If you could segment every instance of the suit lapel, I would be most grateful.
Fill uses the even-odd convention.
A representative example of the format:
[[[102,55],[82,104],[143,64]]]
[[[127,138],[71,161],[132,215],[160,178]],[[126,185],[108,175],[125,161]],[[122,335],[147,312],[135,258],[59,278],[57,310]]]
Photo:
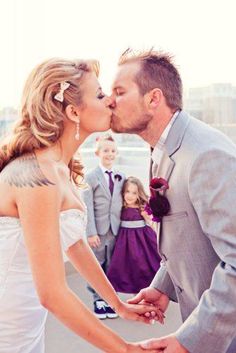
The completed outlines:
[[[171,175],[173,171],[175,165],[175,161],[172,157],[174,154],[180,147],[188,125],[190,120],[190,118],[186,113],[181,111],[170,130],[165,143],[162,158],[158,167],[154,161],[152,168],[152,175],[154,176],[161,177],[168,181],[169,181]],[[162,223],[159,223],[156,225],[157,241],[159,245],[159,248],[161,248],[162,227]]]
[[[172,158],[173,154],[180,148],[185,132],[191,118],[184,112],[182,110],[171,128],[165,143],[162,157],[159,166],[153,163],[152,172],[153,176],[161,177],[168,181],[174,168],[175,164],[174,160]]]
[[[172,156],[180,147],[184,136],[188,125],[190,121],[190,116],[186,113],[182,111],[181,111],[178,116],[169,132],[167,139],[165,144],[166,150],[169,156]]]
[[[159,167],[157,167],[157,173],[158,177],[161,177],[168,181],[170,177],[172,172],[175,165],[175,163],[171,158],[166,151],[163,151],[163,154]],[[156,167],[155,163],[154,165],[154,169]]]
[[[98,166],[95,171],[96,171],[96,174],[100,182],[101,187],[103,188],[107,195],[107,196],[111,197],[111,195],[108,184],[102,171],[100,167]]]

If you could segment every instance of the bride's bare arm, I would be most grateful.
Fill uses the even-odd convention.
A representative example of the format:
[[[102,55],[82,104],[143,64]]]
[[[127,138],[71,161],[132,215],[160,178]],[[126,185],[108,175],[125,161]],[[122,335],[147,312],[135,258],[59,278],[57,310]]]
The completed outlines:
[[[26,177],[20,187],[15,185],[16,204],[23,229],[25,242],[36,288],[41,304],[54,314],[54,315],[68,327],[83,338],[104,351],[114,353],[129,352],[133,351],[133,346],[128,344],[122,339],[99,321],[85,306],[75,294],[71,291],[67,285],[65,276],[64,265],[60,243],[59,226],[59,213],[61,205],[61,191],[58,185],[56,176],[50,174],[49,170],[46,180],[50,182],[43,182],[43,178],[38,184]],[[137,352],[143,352],[140,347]]]

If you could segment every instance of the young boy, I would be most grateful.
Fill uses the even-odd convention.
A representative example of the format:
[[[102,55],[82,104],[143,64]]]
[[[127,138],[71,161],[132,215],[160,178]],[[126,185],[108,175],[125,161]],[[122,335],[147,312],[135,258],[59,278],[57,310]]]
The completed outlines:
[[[85,175],[85,180],[90,187],[84,191],[84,198],[88,211],[88,215],[87,232],[88,242],[105,273],[107,272],[113,251],[120,223],[120,216],[122,205],[121,189],[125,180],[125,175],[112,168],[117,154],[117,149],[115,141],[111,135],[106,134],[97,139],[96,154],[100,160],[99,165],[94,169]],[[114,318],[118,316],[107,303],[88,285],[89,291],[93,294],[94,306],[94,313],[99,319]]]

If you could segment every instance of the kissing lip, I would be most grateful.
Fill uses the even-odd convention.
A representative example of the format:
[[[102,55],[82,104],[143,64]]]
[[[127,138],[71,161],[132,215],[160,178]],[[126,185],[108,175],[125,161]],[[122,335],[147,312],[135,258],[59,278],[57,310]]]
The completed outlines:
[[[111,117],[111,119],[117,118],[117,116],[113,113],[115,112],[112,112]]]

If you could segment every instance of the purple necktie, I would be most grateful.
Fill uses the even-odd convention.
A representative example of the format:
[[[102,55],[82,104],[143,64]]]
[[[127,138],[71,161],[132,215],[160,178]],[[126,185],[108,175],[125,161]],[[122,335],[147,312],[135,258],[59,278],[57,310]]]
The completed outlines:
[[[108,173],[109,179],[109,187],[111,195],[113,194],[114,184],[112,177],[112,171],[106,171],[107,175]]]

